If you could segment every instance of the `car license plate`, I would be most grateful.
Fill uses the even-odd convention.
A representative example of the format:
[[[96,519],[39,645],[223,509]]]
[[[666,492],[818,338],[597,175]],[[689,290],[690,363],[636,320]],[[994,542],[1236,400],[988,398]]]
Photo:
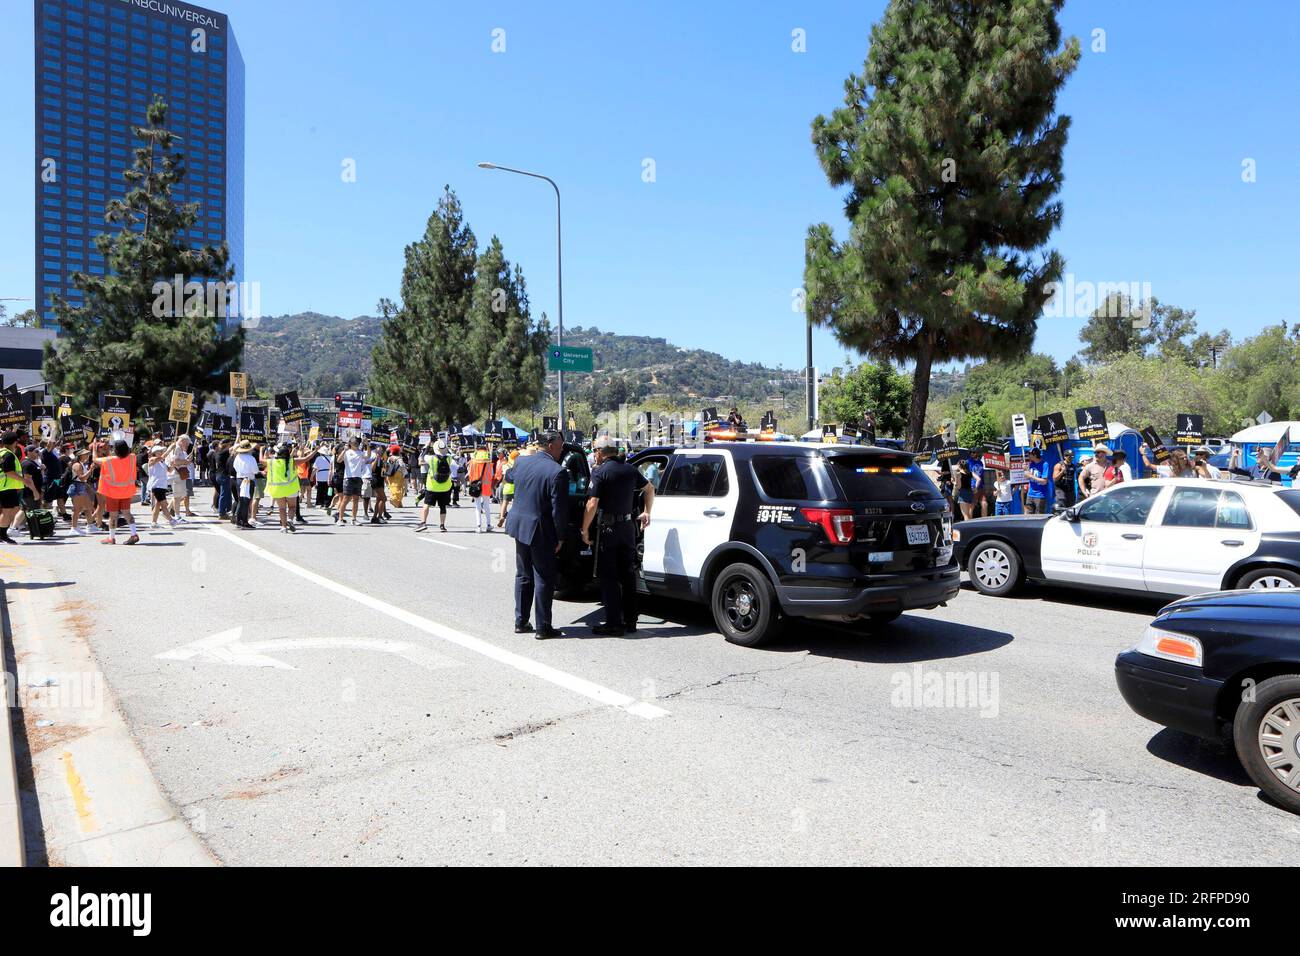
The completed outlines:
[[[888,563],[893,561],[894,556],[894,552],[890,551],[882,552],[869,552],[869,561],[873,563]]]
[[[912,525],[906,527],[907,541],[909,545],[924,545],[930,543],[930,528],[926,525]]]

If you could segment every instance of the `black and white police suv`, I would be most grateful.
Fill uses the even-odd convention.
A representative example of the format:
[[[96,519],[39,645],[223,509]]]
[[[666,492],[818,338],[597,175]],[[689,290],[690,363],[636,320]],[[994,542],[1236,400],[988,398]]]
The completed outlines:
[[[645,449],[629,459],[656,487],[652,520],[642,540],[641,585],[647,593],[708,603],[720,632],[733,643],[754,647],[775,637],[784,618],[887,623],[906,610],[937,607],[959,593],[960,569],[952,560],[951,525],[943,496],[908,453],[872,446],[733,442],[690,448],[661,447]]]
[[[980,592],[997,596],[1010,594],[1026,580],[1166,595],[1186,595],[1240,588],[1300,588],[1300,489],[1285,489],[1276,484],[1188,478],[1131,481],[1111,488],[1057,515],[981,518],[961,523],[954,531],[955,557]]]

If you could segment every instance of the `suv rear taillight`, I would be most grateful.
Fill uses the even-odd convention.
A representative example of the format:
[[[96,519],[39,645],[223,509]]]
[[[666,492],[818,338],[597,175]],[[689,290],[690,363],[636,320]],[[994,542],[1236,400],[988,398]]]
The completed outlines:
[[[825,531],[829,541],[834,544],[849,544],[853,542],[855,533],[854,520],[854,512],[850,509],[836,509],[804,508],[800,510],[806,519],[821,526]]]

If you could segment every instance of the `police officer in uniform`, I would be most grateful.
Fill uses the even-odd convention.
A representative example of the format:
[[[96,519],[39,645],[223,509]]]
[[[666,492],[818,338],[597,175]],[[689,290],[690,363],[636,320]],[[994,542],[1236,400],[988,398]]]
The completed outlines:
[[[639,520],[642,531],[649,524],[655,489],[638,470],[619,458],[619,450],[614,440],[604,435],[596,441],[595,446],[599,463],[591,476],[590,493],[583,520],[582,535],[584,542],[591,544],[591,526],[599,511],[600,533],[596,565],[605,611],[605,623],[592,628],[593,633],[605,636],[621,636],[637,627],[636,592],[636,536],[633,520],[635,492],[644,489],[644,508]]]

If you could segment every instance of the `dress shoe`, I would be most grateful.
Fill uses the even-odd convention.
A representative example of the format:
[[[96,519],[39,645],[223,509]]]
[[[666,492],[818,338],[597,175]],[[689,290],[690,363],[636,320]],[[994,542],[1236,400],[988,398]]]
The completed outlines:
[[[542,630],[537,630],[534,635],[537,640],[560,638],[565,636],[563,631],[553,628],[549,628]]]
[[[606,624],[601,624],[591,627],[592,633],[601,636],[619,637],[625,635],[625,629],[622,627],[613,626]]]
[[[532,633],[534,629],[531,624],[526,623],[522,624],[516,624],[514,627],[514,633],[519,634]]]

